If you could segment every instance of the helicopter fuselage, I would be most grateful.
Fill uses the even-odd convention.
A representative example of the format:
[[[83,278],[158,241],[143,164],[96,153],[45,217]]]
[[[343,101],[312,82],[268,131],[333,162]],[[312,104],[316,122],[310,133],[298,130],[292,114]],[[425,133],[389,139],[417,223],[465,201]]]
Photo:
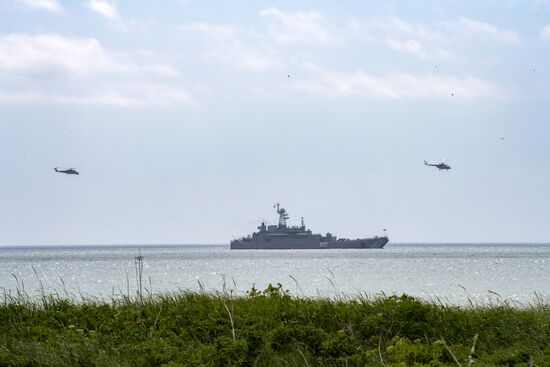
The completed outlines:
[[[62,173],[72,175],[79,175],[79,172],[78,172],[74,169],[60,170],[58,168],[54,168],[55,171],[59,173]]]

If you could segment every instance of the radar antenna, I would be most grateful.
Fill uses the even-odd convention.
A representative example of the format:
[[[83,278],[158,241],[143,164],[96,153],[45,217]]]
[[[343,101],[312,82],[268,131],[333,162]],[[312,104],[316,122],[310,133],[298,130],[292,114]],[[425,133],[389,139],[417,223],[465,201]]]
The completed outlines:
[[[284,208],[280,208],[280,204],[279,203],[275,203],[273,207],[276,208],[277,212],[279,215],[279,228],[288,226],[287,225],[286,220],[290,218],[289,217],[285,209]]]

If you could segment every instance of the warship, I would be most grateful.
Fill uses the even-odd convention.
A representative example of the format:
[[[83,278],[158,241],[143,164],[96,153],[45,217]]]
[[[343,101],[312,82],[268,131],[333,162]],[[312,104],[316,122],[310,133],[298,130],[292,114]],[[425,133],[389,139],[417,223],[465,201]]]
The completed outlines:
[[[338,238],[329,232],[324,236],[320,234],[315,234],[305,226],[303,217],[301,217],[301,226],[288,226],[287,223],[289,216],[285,209],[277,203],[273,206],[277,211],[279,218],[278,225],[266,225],[263,221],[258,228],[258,231],[244,237],[230,241],[230,248],[233,249],[375,249],[383,248],[388,241],[388,237],[385,235],[380,237],[376,236],[371,238],[352,239]]]

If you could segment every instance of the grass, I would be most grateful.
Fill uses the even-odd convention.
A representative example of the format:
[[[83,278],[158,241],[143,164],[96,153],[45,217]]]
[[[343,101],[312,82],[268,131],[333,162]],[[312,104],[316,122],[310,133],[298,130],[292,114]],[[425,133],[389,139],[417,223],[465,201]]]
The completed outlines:
[[[261,292],[253,288],[245,297],[237,297],[231,292],[216,293],[184,292],[155,296],[114,299],[109,302],[91,299],[84,302],[75,302],[60,296],[45,296],[33,301],[21,294],[5,295],[0,307],[0,366],[289,366],[550,366],[550,306],[542,302],[519,308],[504,302],[488,305],[461,307],[420,300],[406,295],[373,298],[363,297],[328,299],[297,298],[290,296],[280,285],[270,286]]]

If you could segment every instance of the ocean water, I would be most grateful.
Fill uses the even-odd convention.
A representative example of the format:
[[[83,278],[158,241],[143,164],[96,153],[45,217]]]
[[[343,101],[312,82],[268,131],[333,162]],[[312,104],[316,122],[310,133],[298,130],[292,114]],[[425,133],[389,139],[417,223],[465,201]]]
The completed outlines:
[[[138,248],[125,246],[85,247],[0,248],[0,301],[5,294],[15,295],[18,290],[34,298],[43,294],[59,294],[77,299],[91,297],[108,299],[124,295],[136,295],[136,255],[143,255],[143,285],[147,292],[156,294],[182,290],[233,291],[240,295],[254,287],[262,290],[270,283],[280,283],[293,294],[299,296],[340,297],[344,296],[408,294],[430,300],[439,300],[446,303],[458,304],[498,302],[504,300],[522,305],[550,299],[550,245],[424,245],[388,244],[385,249],[369,250],[231,250],[226,246],[152,246]]]

